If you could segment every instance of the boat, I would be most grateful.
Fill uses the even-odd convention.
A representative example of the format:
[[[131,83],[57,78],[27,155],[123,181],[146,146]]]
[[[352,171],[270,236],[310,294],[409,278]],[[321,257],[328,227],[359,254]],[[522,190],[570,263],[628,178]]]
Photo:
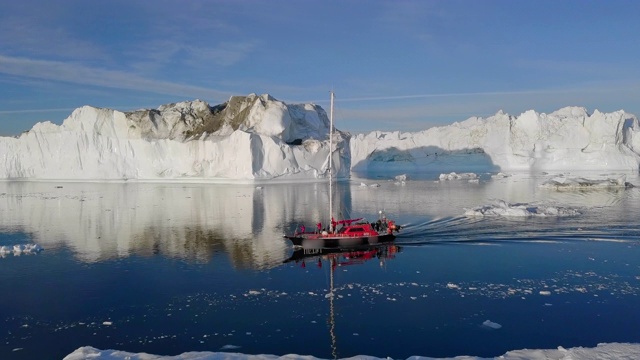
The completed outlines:
[[[297,247],[319,248],[328,247],[349,247],[363,245],[373,245],[394,240],[400,228],[395,221],[387,218],[384,211],[379,211],[378,219],[374,222],[370,222],[363,218],[341,219],[335,220],[333,213],[332,199],[333,173],[333,158],[332,160],[334,129],[333,123],[334,113],[334,94],[332,90],[330,93],[330,122],[328,172],[329,176],[329,222],[330,226],[322,229],[321,222],[318,222],[316,228],[311,231],[307,231],[304,225],[297,226],[293,234],[285,234],[284,237],[288,239]]]

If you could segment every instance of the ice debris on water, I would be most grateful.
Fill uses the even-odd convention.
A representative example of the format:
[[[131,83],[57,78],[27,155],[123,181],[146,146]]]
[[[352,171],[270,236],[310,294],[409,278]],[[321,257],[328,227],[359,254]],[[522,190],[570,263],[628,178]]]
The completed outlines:
[[[581,215],[578,210],[570,208],[555,206],[541,206],[523,203],[521,204],[511,204],[502,200],[496,200],[493,204],[481,206],[465,210],[464,216],[494,216],[517,217],[553,217],[572,216]]]
[[[3,256],[10,255],[19,256],[23,254],[34,254],[38,253],[44,249],[38,244],[17,244],[15,245],[10,245],[0,246],[0,257],[5,257]]]
[[[230,350],[239,349],[240,347],[240,346],[228,344],[221,347],[220,350]]]
[[[573,178],[570,178],[562,176],[558,176],[544,182],[540,187],[544,188],[560,190],[586,190],[584,189],[592,190],[618,188],[630,188],[634,187],[633,184],[626,182],[626,175],[619,175],[621,176],[601,179]]]
[[[491,321],[489,320],[487,320],[482,323],[482,325],[485,327],[493,329],[499,329],[503,326],[499,324]]]
[[[460,174],[453,172],[452,172],[448,174],[444,174],[444,173],[439,175],[439,181],[456,180],[473,180],[478,179],[478,175],[474,173],[460,173]]]

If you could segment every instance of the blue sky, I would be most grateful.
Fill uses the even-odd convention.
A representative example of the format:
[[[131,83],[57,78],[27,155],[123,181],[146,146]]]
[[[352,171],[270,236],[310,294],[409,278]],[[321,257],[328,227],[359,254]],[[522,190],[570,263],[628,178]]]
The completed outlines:
[[[268,94],[287,103],[314,102],[328,108],[328,91],[336,91],[337,128],[357,133],[378,130],[418,131],[475,116],[489,116],[500,110],[516,115],[530,109],[548,113],[568,105],[609,112],[623,109],[640,117],[640,1],[539,0],[533,1],[492,0],[400,1],[345,0],[195,1],[150,0],[73,1],[23,0],[0,3],[0,135],[13,135],[29,129],[37,122],[48,120],[59,124],[76,108],[87,104],[126,111],[199,98],[213,105],[225,102],[231,95]]]

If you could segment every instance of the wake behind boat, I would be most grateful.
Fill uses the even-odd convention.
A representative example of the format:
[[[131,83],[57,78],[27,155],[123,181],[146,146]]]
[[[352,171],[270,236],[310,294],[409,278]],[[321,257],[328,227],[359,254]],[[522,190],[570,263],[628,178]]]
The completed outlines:
[[[393,240],[400,227],[392,220],[387,219],[383,211],[379,211],[379,219],[374,223],[370,223],[362,218],[335,220],[333,214],[332,198],[333,174],[332,170],[333,164],[332,153],[333,155],[333,142],[334,128],[333,124],[334,104],[334,93],[330,92],[330,119],[328,168],[329,178],[329,210],[330,226],[327,228],[323,228],[320,222],[314,231],[307,232],[304,225],[297,226],[293,234],[283,236],[292,242],[294,246],[299,246],[311,248],[336,247],[346,247],[362,245],[373,245]]]

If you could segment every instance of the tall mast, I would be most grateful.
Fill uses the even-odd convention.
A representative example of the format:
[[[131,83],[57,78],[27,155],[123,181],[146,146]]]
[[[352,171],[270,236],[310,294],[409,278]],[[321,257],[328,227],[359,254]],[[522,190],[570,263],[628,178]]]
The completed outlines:
[[[332,168],[333,160],[332,162],[333,144],[333,128],[334,106],[334,94],[332,90],[330,93],[330,129],[329,136],[330,140],[329,145],[329,173],[330,177],[329,188],[329,229],[331,229],[331,220],[333,216],[332,211],[332,193],[333,173]]]

